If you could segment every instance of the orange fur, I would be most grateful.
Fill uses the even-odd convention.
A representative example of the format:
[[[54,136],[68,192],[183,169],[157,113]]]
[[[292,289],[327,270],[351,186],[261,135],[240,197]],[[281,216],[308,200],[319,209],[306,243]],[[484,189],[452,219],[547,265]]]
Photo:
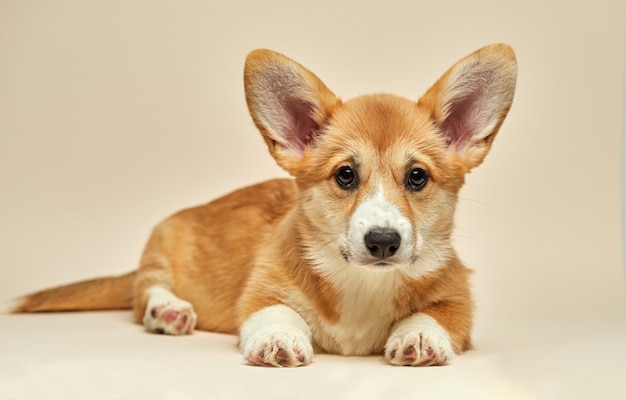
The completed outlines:
[[[254,51],[248,58],[244,75],[246,97],[251,115],[274,159],[296,179],[274,180],[241,189],[205,205],[181,211],[157,226],[148,242],[137,273],[112,280],[99,280],[27,296],[15,312],[52,310],[133,307],[137,323],[149,316],[150,288],[161,287],[193,305],[199,329],[236,334],[258,312],[282,304],[297,312],[311,328],[314,345],[321,350],[345,354],[385,353],[393,363],[411,363],[414,344],[403,349],[409,360],[395,360],[397,350],[384,340],[411,315],[426,314],[448,333],[453,351],[458,354],[470,348],[473,306],[468,279],[470,271],[460,262],[450,243],[457,197],[466,173],[483,161],[509,109],[515,85],[516,70],[514,53],[507,45],[492,45],[468,56],[453,66],[418,102],[383,94],[358,97],[343,103],[314,74],[288,58],[268,50]],[[378,196],[409,224],[416,237],[402,238],[402,245],[413,246],[414,255],[395,266],[360,265],[350,246],[354,239],[345,236],[362,206]],[[295,365],[307,362],[294,346],[293,358],[282,348],[274,350],[275,360],[267,361],[267,349],[247,356],[251,364]],[[349,190],[337,184],[336,172],[346,165],[358,172],[358,186]],[[429,183],[419,190],[408,189],[407,174],[418,167],[428,172]],[[371,325],[375,331],[371,340],[356,328]],[[105,288],[98,303],[88,300],[92,292]],[[427,362],[444,363],[447,358],[442,354]],[[350,329],[354,329],[354,344],[346,343]],[[366,305],[381,317],[367,315]]]
[[[18,313],[27,312],[72,311],[114,309],[128,309],[132,304],[133,295],[132,288],[136,276],[136,272],[117,277],[99,278],[43,290],[29,295],[19,300],[12,312]]]

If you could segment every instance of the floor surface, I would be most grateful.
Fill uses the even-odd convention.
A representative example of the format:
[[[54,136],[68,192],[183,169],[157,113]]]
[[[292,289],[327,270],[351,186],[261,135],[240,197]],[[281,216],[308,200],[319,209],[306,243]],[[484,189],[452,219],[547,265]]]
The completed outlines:
[[[595,398],[626,399],[626,318],[609,318],[591,321],[520,321],[482,326],[475,334],[476,349],[459,356],[448,366],[420,368],[394,367],[386,364],[381,357],[346,357],[318,354],[311,366],[292,369],[277,369],[247,366],[239,353],[235,336],[199,332],[182,337],[147,334],[141,327],[130,322],[130,312],[118,311],[0,316],[0,399],[284,399],[536,399],[586,399]]]

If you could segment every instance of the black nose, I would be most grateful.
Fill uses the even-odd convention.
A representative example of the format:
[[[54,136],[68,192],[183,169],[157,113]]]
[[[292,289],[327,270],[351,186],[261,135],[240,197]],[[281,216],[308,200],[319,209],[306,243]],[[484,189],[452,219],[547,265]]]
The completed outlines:
[[[396,230],[388,228],[380,228],[376,227],[369,231],[364,238],[366,247],[367,247],[371,255],[378,258],[383,259],[394,255],[400,246],[401,238],[400,234]]]

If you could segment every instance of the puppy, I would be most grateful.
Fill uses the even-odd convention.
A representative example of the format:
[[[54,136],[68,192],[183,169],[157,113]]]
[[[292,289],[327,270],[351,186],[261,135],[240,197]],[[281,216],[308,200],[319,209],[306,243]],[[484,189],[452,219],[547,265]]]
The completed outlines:
[[[113,309],[133,308],[135,320],[151,332],[175,335],[190,334],[195,329],[239,334],[239,346],[248,364],[266,366],[299,366],[311,363],[315,351],[349,355],[382,354],[391,365],[443,365],[470,347],[473,306],[468,280],[470,272],[459,260],[451,244],[455,206],[466,173],[483,161],[512,103],[516,81],[516,59],[511,48],[501,43],[480,49],[454,64],[417,102],[387,94],[366,95],[344,102],[332,93],[317,76],[289,58],[269,50],[254,50],[246,60],[244,76],[246,98],[251,116],[273,157],[294,179],[272,180],[233,192],[207,204],[178,212],[157,226],[148,241],[138,270],[127,275],[81,282],[28,295],[11,303],[10,312]]]

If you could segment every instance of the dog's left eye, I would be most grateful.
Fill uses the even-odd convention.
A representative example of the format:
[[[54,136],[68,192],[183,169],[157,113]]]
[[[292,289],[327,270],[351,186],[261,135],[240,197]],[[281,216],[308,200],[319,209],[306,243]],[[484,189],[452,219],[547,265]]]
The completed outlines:
[[[351,167],[347,166],[341,166],[335,173],[335,179],[338,184],[342,189],[349,190],[355,188],[357,184],[357,176],[355,171]]]
[[[429,179],[428,172],[422,168],[413,168],[407,175],[405,185],[408,189],[412,190],[417,191],[421,190],[427,183]]]

